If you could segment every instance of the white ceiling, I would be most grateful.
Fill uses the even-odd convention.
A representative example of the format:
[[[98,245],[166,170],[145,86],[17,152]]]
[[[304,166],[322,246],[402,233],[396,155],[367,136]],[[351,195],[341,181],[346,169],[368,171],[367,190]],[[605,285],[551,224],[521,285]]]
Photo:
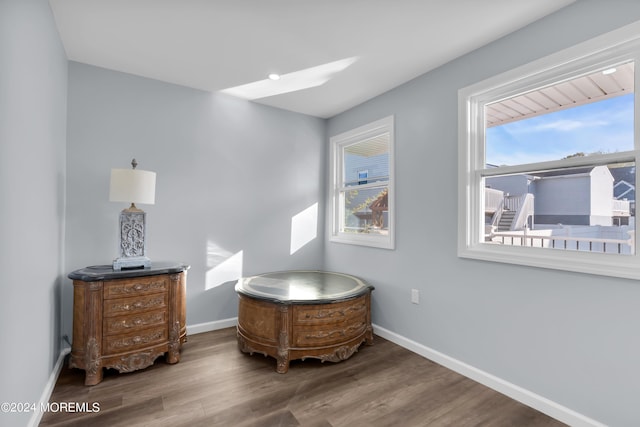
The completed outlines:
[[[248,97],[246,89],[255,89],[256,102],[323,118],[331,117],[520,28],[575,1],[570,0],[192,0],[50,0],[62,41],[70,60],[213,92],[254,84],[244,88],[241,96]],[[264,80],[273,72],[284,75],[280,81]]]

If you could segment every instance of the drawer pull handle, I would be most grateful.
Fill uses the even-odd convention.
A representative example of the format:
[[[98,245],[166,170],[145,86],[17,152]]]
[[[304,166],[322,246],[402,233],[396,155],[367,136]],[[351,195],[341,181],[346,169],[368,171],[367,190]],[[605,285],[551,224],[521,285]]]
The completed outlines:
[[[323,331],[311,332],[305,335],[305,339],[317,339],[332,338],[336,336],[345,337],[354,335],[360,333],[366,329],[366,326],[363,322],[358,324],[351,325],[343,329]]]
[[[156,282],[140,283],[129,284],[114,286],[109,288],[109,292],[114,295],[121,294],[130,294],[135,292],[148,291],[161,291],[165,289],[164,282],[160,281],[154,281]]]
[[[165,303],[164,298],[154,298],[156,299],[138,301],[131,303],[115,304],[111,306],[113,310],[118,311],[127,311],[136,310],[154,307],[162,307]]]
[[[146,344],[163,338],[163,331],[158,331],[148,335],[141,335],[130,338],[124,338],[116,340],[111,343],[110,347],[114,349],[118,349],[133,345]]]
[[[138,317],[128,320],[119,320],[113,321],[110,325],[110,329],[116,331],[120,330],[124,330],[141,326],[150,325],[161,323],[165,320],[164,313],[154,313],[142,317]]]
[[[349,315],[350,311],[356,313],[366,310],[366,306],[364,304],[360,305],[356,305],[347,307],[343,309],[327,310],[320,310],[314,313],[305,312],[305,319],[321,319],[337,317],[341,316],[343,317]]]

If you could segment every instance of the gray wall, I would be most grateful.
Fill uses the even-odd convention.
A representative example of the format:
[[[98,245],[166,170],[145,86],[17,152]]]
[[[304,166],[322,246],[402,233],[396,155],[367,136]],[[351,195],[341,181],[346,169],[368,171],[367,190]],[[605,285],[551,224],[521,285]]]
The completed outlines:
[[[376,249],[327,242],[325,268],[360,275],[376,286],[373,296],[373,322],[380,326],[545,397],[594,419],[615,426],[639,425],[640,409],[636,401],[640,393],[640,343],[637,338],[640,321],[640,285],[634,281],[457,258],[457,90],[461,88],[631,22],[640,19],[640,1],[596,1],[582,0],[519,31],[443,66],[377,98],[329,120],[327,133],[329,137],[391,114],[395,115],[396,142],[397,236],[395,251]],[[420,290],[420,305],[410,304],[410,288]]]
[[[0,5],[0,268],[2,272],[0,291],[0,339],[5,348],[0,353],[0,402],[38,402],[60,353],[60,289],[63,273],[64,200],[67,78],[67,60],[58,36],[48,2],[41,0],[1,0]],[[13,426],[25,425],[32,414],[26,412],[18,414],[0,413],[0,425]]]
[[[640,392],[640,349],[637,338],[639,287],[634,281],[459,259],[456,254],[457,89],[640,18],[640,2],[584,0],[329,121],[325,138],[325,121],[250,103],[71,62],[67,96],[67,63],[45,0],[3,0],[0,4],[0,181],[3,283],[0,287],[0,340],[12,349],[1,353],[0,401],[38,401],[61,348],[60,335],[71,335],[71,285],[65,273],[87,265],[109,263],[117,253],[117,214],[124,207],[108,201],[108,178],[111,167],[128,167],[131,157],[137,157],[141,168],[158,172],[156,205],[142,206],[149,215],[148,255],[157,260],[181,260],[191,264],[188,288],[188,324],[193,325],[236,316],[236,299],[228,281],[238,272],[238,253],[242,253],[241,273],[292,268],[324,268],[358,274],[374,283],[373,316],[376,324],[611,425],[634,425],[640,416],[636,400]],[[391,114],[396,115],[398,236],[395,251],[323,242],[328,137]],[[290,255],[291,217],[319,202],[318,238]],[[30,414],[15,417],[1,414],[0,425],[24,425]],[[410,304],[410,288],[421,290],[421,305]],[[444,210],[426,204],[434,195],[444,205]],[[65,147],[65,124],[68,128],[68,151]]]
[[[323,214],[325,121],[229,97],[191,89],[81,64],[70,61],[69,67],[67,250],[67,271],[97,264],[108,264],[117,256],[118,214],[127,204],[108,202],[110,168],[129,168],[132,157],[137,159],[139,169],[156,171],[156,204],[138,206],[147,212],[147,253],[152,260],[175,260],[190,263],[187,288],[187,325],[196,325],[237,316],[237,298],[230,280],[260,272],[296,268],[320,268],[323,263],[323,221],[316,224],[317,237],[291,255],[292,217],[317,203]],[[72,313],[71,282],[67,281],[64,291],[65,331],[71,335]]]

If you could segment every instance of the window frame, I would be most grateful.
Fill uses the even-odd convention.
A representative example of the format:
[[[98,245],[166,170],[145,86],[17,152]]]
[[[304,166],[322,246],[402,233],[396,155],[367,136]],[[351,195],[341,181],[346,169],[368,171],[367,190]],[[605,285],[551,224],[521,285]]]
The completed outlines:
[[[391,115],[337,135],[330,138],[330,163],[331,169],[330,174],[331,180],[330,184],[331,198],[331,225],[329,235],[329,242],[343,243],[395,250],[395,187],[394,159],[395,145],[394,116]],[[340,200],[340,193],[343,188],[342,184],[343,162],[342,155],[343,147],[361,142],[384,133],[389,133],[389,176],[387,181],[378,181],[366,184],[353,186],[353,188],[365,188],[385,184],[388,189],[388,235],[358,233],[347,233],[340,231],[343,218]]]
[[[490,176],[485,165],[485,125],[484,106],[488,104],[611,66],[630,61],[635,61],[635,66],[640,68],[640,23],[635,23],[517,68],[500,74],[459,90],[458,97],[458,257],[610,276],[640,279],[640,259],[638,239],[634,240],[634,253],[630,255],[620,255],[539,248],[485,244],[482,237],[484,230],[484,178]],[[624,152],[502,167],[495,174],[514,173],[568,167],[590,166],[631,160],[637,167],[640,155],[640,95],[634,97],[634,150]],[[634,90],[640,87],[640,71],[636,67],[634,75]],[[636,173],[635,186],[639,188],[640,177]]]

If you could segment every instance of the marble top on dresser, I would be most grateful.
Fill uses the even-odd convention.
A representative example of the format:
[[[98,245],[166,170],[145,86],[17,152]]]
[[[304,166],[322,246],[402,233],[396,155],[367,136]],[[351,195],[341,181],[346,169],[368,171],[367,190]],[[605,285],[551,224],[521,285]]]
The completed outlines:
[[[120,270],[113,270],[112,265],[98,265],[86,267],[72,272],[67,276],[71,279],[84,281],[87,282],[125,278],[179,273],[189,269],[189,265],[177,262],[152,262],[151,266],[147,268],[124,269]]]

